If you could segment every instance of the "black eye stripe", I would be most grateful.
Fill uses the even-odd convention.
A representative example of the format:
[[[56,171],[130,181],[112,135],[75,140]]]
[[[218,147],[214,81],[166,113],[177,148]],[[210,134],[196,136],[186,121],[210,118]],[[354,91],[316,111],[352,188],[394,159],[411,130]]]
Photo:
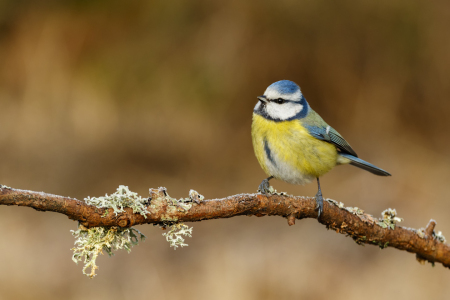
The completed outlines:
[[[268,101],[273,102],[278,104],[289,103],[287,102],[294,103],[301,103],[297,101],[282,99],[283,98],[278,98],[276,99],[267,99]]]

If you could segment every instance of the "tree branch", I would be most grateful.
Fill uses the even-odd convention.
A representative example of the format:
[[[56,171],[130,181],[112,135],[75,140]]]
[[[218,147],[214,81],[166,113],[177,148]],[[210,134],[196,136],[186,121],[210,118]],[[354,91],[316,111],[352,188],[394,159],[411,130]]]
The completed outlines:
[[[40,211],[51,211],[65,214],[71,219],[79,221],[85,227],[111,226],[130,227],[135,225],[152,223],[166,225],[181,222],[193,222],[211,219],[226,218],[242,215],[262,217],[268,215],[274,215],[287,218],[289,225],[295,225],[295,219],[312,218],[317,218],[315,198],[307,197],[296,197],[284,194],[265,195],[261,194],[243,194],[231,196],[221,199],[215,199],[199,201],[198,199],[188,199],[176,200],[169,197],[165,188],[150,189],[150,195],[147,207],[148,212],[145,216],[133,212],[131,208],[125,208],[123,213],[115,214],[112,209],[97,208],[82,201],[72,198],[38,192],[8,188],[0,185],[0,205],[14,205],[31,207]],[[387,218],[379,220],[357,208],[346,208],[332,200],[328,199],[324,203],[324,213],[318,221],[329,229],[351,237],[359,244],[377,245],[382,248],[391,247],[415,253],[418,261],[422,263],[426,261],[442,263],[445,267],[450,268],[450,246],[445,243],[443,236],[434,232],[436,222],[432,219],[426,228],[416,230],[395,225],[395,218]]]

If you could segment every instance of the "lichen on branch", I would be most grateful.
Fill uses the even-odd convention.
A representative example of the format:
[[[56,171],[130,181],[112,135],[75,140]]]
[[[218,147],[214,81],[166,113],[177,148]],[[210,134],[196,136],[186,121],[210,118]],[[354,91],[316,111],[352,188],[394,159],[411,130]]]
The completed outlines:
[[[70,230],[76,239],[72,259],[75,263],[84,262],[83,273],[91,278],[96,277],[96,270],[99,268],[96,263],[96,258],[105,251],[110,256],[115,254],[112,252],[123,249],[130,253],[132,246],[138,245],[140,239],[142,241],[146,238],[140,231],[132,227],[128,228],[124,228],[117,226],[108,227],[102,226],[87,228],[80,224],[77,231]],[[131,192],[127,186],[120,185],[115,193],[101,197],[88,197],[84,199],[87,204],[100,208],[105,209],[104,217],[108,216],[108,209],[112,209],[115,215],[125,212],[125,208],[131,208],[134,214],[139,214],[146,218],[149,212],[147,208],[157,209],[157,206],[163,202],[177,210],[188,211],[192,206],[192,202],[200,203],[204,197],[192,189],[189,193],[189,198],[182,199],[178,200],[169,196],[165,188],[161,189],[162,193],[154,193],[150,190],[152,197],[146,198],[141,197],[136,192]],[[177,219],[165,218],[158,226],[165,228],[169,226],[170,230],[166,233],[163,233],[169,243],[175,250],[179,247],[189,246],[185,242],[184,236],[192,237],[192,232],[193,228],[181,223],[176,223]],[[154,200],[151,205],[150,200]]]
[[[77,231],[71,230],[71,231],[75,238],[75,247],[71,249],[73,252],[72,260],[76,263],[82,261],[84,264],[83,273],[91,278],[95,277],[98,267],[96,264],[96,258],[105,251],[110,256],[114,255],[113,251],[115,251],[123,249],[130,253],[132,246],[138,245],[139,241],[145,241],[145,236],[140,231],[134,228],[107,227],[97,227],[87,228],[81,225],[80,225]],[[90,272],[86,271],[90,268]]]
[[[386,228],[395,229],[396,223],[404,221],[403,220],[403,218],[397,217],[397,213],[395,209],[388,208],[382,212],[382,218],[378,224],[380,226],[384,228]]]
[[[0,186],[0,205],[13,205],[30,207],[40,211],[51,211],[64,214],[87,228],[96,227],[106,227],[129,228],[135,225],[144,224],[152,224],[162,227],[168,227],[186,222],[194,222],[222,218],[229,218],[242,215],[253,216],[279,216],[287,219],[289,225],[294,225],[296,219],[311,218],[317,219],[316,203],[315,198],[288,195],[283,193],[265,194],[239,194],[220,199],[205,199],[195,191],[191,191],[188,198],[176,199],[169,197],[166,188],[150,189],[150,196],[144,204],[148,212],[144,215],[134,212],[133,208],[126,207],[119,207],[123,212],[112,213],[114,208],[100,208],[72,198],[38,192],[14,189]],[[395,210],[386,210],[380,219],[366,213],[362,209],[355,207],[345,207],[342,203],[327,198],[324,202],[324,210],[317,222],[339,233],[349,236],[359,244],[377,245],[382,248],[391,247],[416,254],[418,260],[422,262],[440,263],[449,269],[450,265],[450,248],[441,232],[435,232],[436,221],[432,220],[425,229],[414,229],[396,225],[401,220],[397,216]],[[169,240],[177,241],[177,235],[173,235]],[[183,245],[185,241],[178,239]]]
[[[102,197],[89,197],[89,196],[84,199],[87,204],[95,206],[99,208],[112,208],[115,215],[116,215],[125,211],[124,208],[128,207],[132,209],[134,213],[138,213],[146,218],[147,210],[148,198],[142,198],[136,193],[129,190],[128,186],[120,185],[115,193],[110,195],[106,194]]]
[[[166,233],[161,234],[165,236],[170,245],[170,247],[174,247],[174,251],[175,250],[179,247],[184,247],[189,245],[183,242],[186,240],[182,236],[192,237],[192,232],[193,228],[181,223],[182,224],[175,224],[171,226],[169,231]]]

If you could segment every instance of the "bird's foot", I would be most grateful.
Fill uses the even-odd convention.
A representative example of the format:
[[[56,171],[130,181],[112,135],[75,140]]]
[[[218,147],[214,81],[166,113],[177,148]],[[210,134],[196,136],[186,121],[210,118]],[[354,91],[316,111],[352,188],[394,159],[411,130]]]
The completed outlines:
[[[258,192],[261,192],[263,194],[272,194],[273,192],[273,187],[272,189],[269,183],[269,179],[267,178],[262,181],[258,188]]]
[[[315,197],[316,201],[316,210],[318,210],[318,220],[323,212],[323,198],[321,192],[319,191],[316,195]]]

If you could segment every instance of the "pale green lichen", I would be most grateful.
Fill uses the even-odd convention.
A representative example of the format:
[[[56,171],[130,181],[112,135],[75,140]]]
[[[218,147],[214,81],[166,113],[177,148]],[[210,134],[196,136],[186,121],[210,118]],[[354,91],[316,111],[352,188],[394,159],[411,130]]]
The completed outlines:
[[[441,231],[437,232],[438,233],[434,232],[433,231],[434,238],[437,240],[442,243],[446,243],[446,240]]]
[[[365,212],[361,209],[357,207],[346,207],[345,208],[344,203],[336,201],[337,200],[329,199],[325,199],[325,200],[341,209],[347,210],[349,212],[356,215],[363,215],[364,213]]]
[[[89,197],[85,199],[86,203],[101,208],[112,208],[115,214],[123,212],[125,207],[131,207],[134,213],[139,213],[145,217],[148,212],[147,207],[154,209],[162,205],[166,206],[166,210],[167,214],[161,217],[161,223],[156,225],[164,228],[170,227],[169,231],[163,234],[171,247],[177,248],[187,246],[183,237],[192,237],[192,232],[193,228],[181,223],[177,224],[178,217],[171,217],[171,213],[178,211],[187,211],[194,205],[201,203],[204,197],[192,189],[189,193],[189,198],[183,198],[178,200],[169,196],[165,188],[159,188],[158,190],[150,189],[151,198],[142,198],[136,193],[130,191],[127,186],[121,185],[113,195],[102,197]],[[83,270],[83,274],[93,278],[96,274],[98,267],[96,264],[97,257],[105,251],[109,256],[113,255],[113,251],[124,249],[130,252],[132,246],[137,245],[139,240],[144,240],[145,236],[136,229],[132,228],[108,227],[95,227],[88,229],[81,225],[77,231],[71,231],[76,238],[75,247],[71,249],[74,253],[72,257],[73,261],[77,263],[82,260],[84,264]],[[102,217],[107,216],[108,212],[107,210]]]
[[[185,203],[181,201],[180,200],[177,204],[178,207],[182,209],[181,210],[179,209],[177,210],[182,211],[187,211],[192,207],[192,203]]]
[[[342,203],[342,208],[343,208],[353,214],[358,215],[363,215],[364,213],[365,212],[361,209],[357,207],[346,207],[344,208]]]
[[[185,239],[184,240],[183,236],[192,237],[192,233],[193,227],[190,227],[182,223],[178,223],[180,224],[172,224],[170,230],[166,233],[161,234],[165,236],[170,245],[170,247],[174,247],[174,251],[175,250],[179,247],[189,246],[187,245],[189,244],[184,243]]]
[[[272,194],[277,194],[277,190],[272,187],[274,186],[269,186],[269,188],[267,190],[268,194],[274,195]],[[261,192],[262,193],[258,188],[257,192]]]
[[[388,247],[389,243],[389,242],[384,243],[384,244],[378,241],[374,240],[374,241],[371,242],[375,244],[376,244],[381,248],[379,249],[384,249]]]
[[[139,240],[143,241],[145,237],[141,232],[134,228],[128,228],[112,227],[108,228],[104,227],[95,227],[87,229],[83,226],[80,226],[77,231],[71,230],[76,239],[75,243],[75,247],[71,249],[74,253],[72,257],[73,262],[77,263],[82,260],[84,264],[83,273],[91,278],[95,277],[97,268],[96,261],[97,257],[105,251],[109,256],[114,255],[113,251],[124,249],[130,252],[132,247],[138,244]],[[86,272],[90,267],[90,273]]]
[[[426,233],[424,228],[420,228],[420,229],[415,230],[416,234],[421,238],[423,238],[421,239],[425,238],[425,235]]]
[[[354,236],[352,237],[357,244],[360,245],[364,246],[365,241],[366,243],[367,237],[365,236]]]
[[[336,205],[334,206],[338,206],[338,201],[331,199],[326,199],[326,201],[328,201],[330,203]]]
[[[0,189],[13,189],[11,187],[4,185],[0,184]]]
[[[164,223],[174,223],[178,221],[178,217],[171,217],[170,215],[166,215],[165,214],[161,215],[161,221]]]
[[[341,209],[344,208],[344,204],[343,202],[339,202],[335,200],[331,199],[327,198],[329,199],[325,199],[325,200]]]
[[[437,232],[433,231],[432,235],[435,240],[442,243],[446,243],[446,239],[443,235],[441,231]],[[410,229],[413,230],[420,238],[424,239],[426,236],[426,229],[424,228],[421,228],[417,229]]]
[[[278,192],[273,186],[269,186],[267,195],[272,195],[287,196],[291,196],[292,198],[292,195],[287,194],[289,193],[283,192]],[[258,191],[256,192],[261,192],[258,188]]]
[[[148,213],[147,208],[148,199],[140,197],[137,193],[131,192],[127,186],[120,185],[116,192],[108,196],[107,194],[103,197],[88,197],[84,199],[87,204],[95,206],[99,208],[112,208],[116,215],[119,213],[124,212],[124,208],[129,207],[133,209],[133,213],[138,213],[142,215],[146,218],[146,214]],[[103,217],[107,215],[106,211]]]
[[[204,196],[200,194],[196,191],[191,189],[189,192],[189,198],[192,202],[196,202],[198,204],[204,200]]]
[[[203,201],[204,197],[197,192],[193,190],[190,190],[189,194],[189,198],[184,198],[178,199],[170,197],[168,193],[167,192],[166,188],[161,187],[157,190],[162,191],[163,196],[159,196],[158,198],[154,199],[151,200],[151,207],[154,208],[153,206],[155,202],[163,200],[165,201],[171,206],[178,211],[183,212],[187,211],[191,209],[194,201],[198,204],[202,201]],[[170,208],[168,208],[168,212],[170,212]],[[150,193],[152,194],[152,192],[150,189]],[[171,218],[166,218],[169,219]]]
[[[382,227],[382,228],[386,228],[395,229],[396,223],[403,221],[403,219],[398,217],[397,218],[397,213],[395,209],[388,208],[382,212],[382,219],[379,219],[378,225]]]

